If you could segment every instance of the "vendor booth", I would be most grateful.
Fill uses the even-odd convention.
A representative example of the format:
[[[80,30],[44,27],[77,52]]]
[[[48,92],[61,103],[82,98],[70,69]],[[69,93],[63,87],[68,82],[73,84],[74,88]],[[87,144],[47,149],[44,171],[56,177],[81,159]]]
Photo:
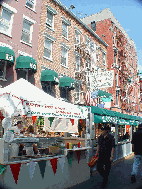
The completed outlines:
[[[0,185],[4,188],[16,188],[20,189],[43,188],[67,188],[89,179],[90,175],[90,169],[87,163],[87,154],[90,147],[87,147],[84,141],[81,142],[81,138],[73,137],[68,138],[64,134],[71,133],[78,133],[78,121],[87,119],[88,111],[86,108],[77,106],[57,99],[47,94],[24,79],[19,79],[19,80],[0,90],[0,109],[1,113],[0,126],[4,129],[0,139],[0,151],[1,149],[0,158]],[[17,134],[15,130],[15,125],[18,121],[22,121],[22,126],[20,129],[20,134]],[[55,136],[55,133],[60,134]]]

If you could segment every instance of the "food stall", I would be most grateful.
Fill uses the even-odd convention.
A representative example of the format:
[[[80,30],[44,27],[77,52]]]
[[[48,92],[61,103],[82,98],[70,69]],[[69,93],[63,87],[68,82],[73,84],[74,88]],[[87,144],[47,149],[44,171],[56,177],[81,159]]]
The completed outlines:
[[[0,93],[0,110],[2,114],[0,124],[4,129],[4,134],[0,140],[0,151],[1,149],[0,158],[0,186],[4,188],[16,188],[20,189],[43,188],[68,188],[84,181],[90,178],[90,169],[87,163],[87,153],[90,148],[91,147],[81,146],[79,141],[76,146],[72,147],[71,143],[64,141],[64,137],[49,137],[45,131],[54,132],[58,131],[66,133],[67,132],[75,132],[76,126],[71,124],[73,121],[77,123],[77,120],[87,118],[87,108],[79,107],[52,97],[23,79],[19,79],[19,80],[2,89]],[[53,117],[59,120],[69,121],[69,125],[60,125],[56,120],[57,128],[50,125],[45,125],[44,133],[39,131],[37,124],[41,116],[47,120],[54,122]],[[19,136],[11,129],[17,121],[22,121],[24,126]],[[34,129],[34,133],[27,134],[26,130],[28,123],[31,118]]]

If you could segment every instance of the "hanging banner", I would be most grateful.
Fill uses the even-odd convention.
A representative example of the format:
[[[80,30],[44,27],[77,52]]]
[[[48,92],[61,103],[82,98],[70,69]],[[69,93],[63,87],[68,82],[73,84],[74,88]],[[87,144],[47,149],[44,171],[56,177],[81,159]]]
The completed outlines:
[[[81,154],[81,151],[76,151],[78,160],[78,164],[79,163]]]
[[[36,165],[37,165],[37,162],[32,162],[32,161],[28,163],[27,162],[28,167],[31,180],[33,179],[33,177]]]
[[[42,177],[43,179],[44,177],[44,176],[46,165],[46,160],[42,160],[44,161],[39,161],[38,163]]]
[[[110,71],[105,71],[101,72],[95,71],[93,75],[90,75],[90,79],[91,89],[93,90],[103,88],[112,87],[113,85],[114,75],[114,71],[112,70]]]
[[[57,168],[57,163],[58,159],[56,158],[50,160],[54,174],[55,175]]]
[[[14,179],[16,184],[17,184],[19,174],[21,165],[21,163],[17,163],[19,164],[12,164],[10,165],[12,174],[13,174]]]
[[[63,158],[58,158],[58,161],[61,167],[62,171],[63,174],[63,170],[65,162],[65,157],[61,157]]]
[[[72,162],[73,152],[68,152],[67,157],[69,165],[72,167]]]

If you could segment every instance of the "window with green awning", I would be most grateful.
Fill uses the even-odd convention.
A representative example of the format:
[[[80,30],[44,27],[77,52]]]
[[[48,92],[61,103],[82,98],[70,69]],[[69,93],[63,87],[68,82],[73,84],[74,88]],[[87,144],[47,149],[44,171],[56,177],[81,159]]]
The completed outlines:
[[[14,65],[15,58],[15,54],[13,50],[7,47],[4,47],[0,46],[0,60],[2,60],[6,61],[12,65]]]
[[[40,81],[43,82],[52,82],[56,84],[60,83],[59,82],[58,78],[58,74],[53,70],[50,70],[46,69],[48,70],[43,70],[41,73],[41,77]]]
[[[71,90],[73,90],[75,87],[74,83],[74,79],[69,77],[61,77],[59,81],[59,87],[61,88],[65,88],[66,87],[70,89]]]
[[[20,69],[29,69],[33,71],[34,72],[38,71],[37,70],[37,65],[36,61],[33,57],[25,56],[20,56],[16,59],[16,63],[15,70]]]

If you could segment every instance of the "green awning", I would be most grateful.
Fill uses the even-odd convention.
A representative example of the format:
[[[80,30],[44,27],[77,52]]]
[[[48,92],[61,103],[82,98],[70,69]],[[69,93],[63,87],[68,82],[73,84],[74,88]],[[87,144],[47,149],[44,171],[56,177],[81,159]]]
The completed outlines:
[[[42,82],[46,82],[50,81],[57,84],[59,83],[58,76],[58,74],[53,70],[43,70],[41,73],[41,77],[40,81]]]
[[[112,96],[112,94],[105,91],[99,90],[98,92],[98,96],[101,97],[105,97],[110,98],[108,97]]]
[[[19,56],[16,60],[16,64],[15,69],[30,69],[34,71],[35,73],[37,69],[37,64],[35,59],[31,57],[27,56]]]
[[[61,77],[59,83],[59,87],[63,88],[66,87],[71,88],[69,89],[74,89],[75,88],[74,85],[74,79],[73,79],[69,77]]]
[[[0,46],[0,60],[3,60],[8,61],[12,66],[14,64],[15,58],[15,54],[13,50],[7,47],[4,47]]]
[[[110,123],[117,124],[118,120],[118,118],[117,117],[105,116],[94,115],[94,123]]]

